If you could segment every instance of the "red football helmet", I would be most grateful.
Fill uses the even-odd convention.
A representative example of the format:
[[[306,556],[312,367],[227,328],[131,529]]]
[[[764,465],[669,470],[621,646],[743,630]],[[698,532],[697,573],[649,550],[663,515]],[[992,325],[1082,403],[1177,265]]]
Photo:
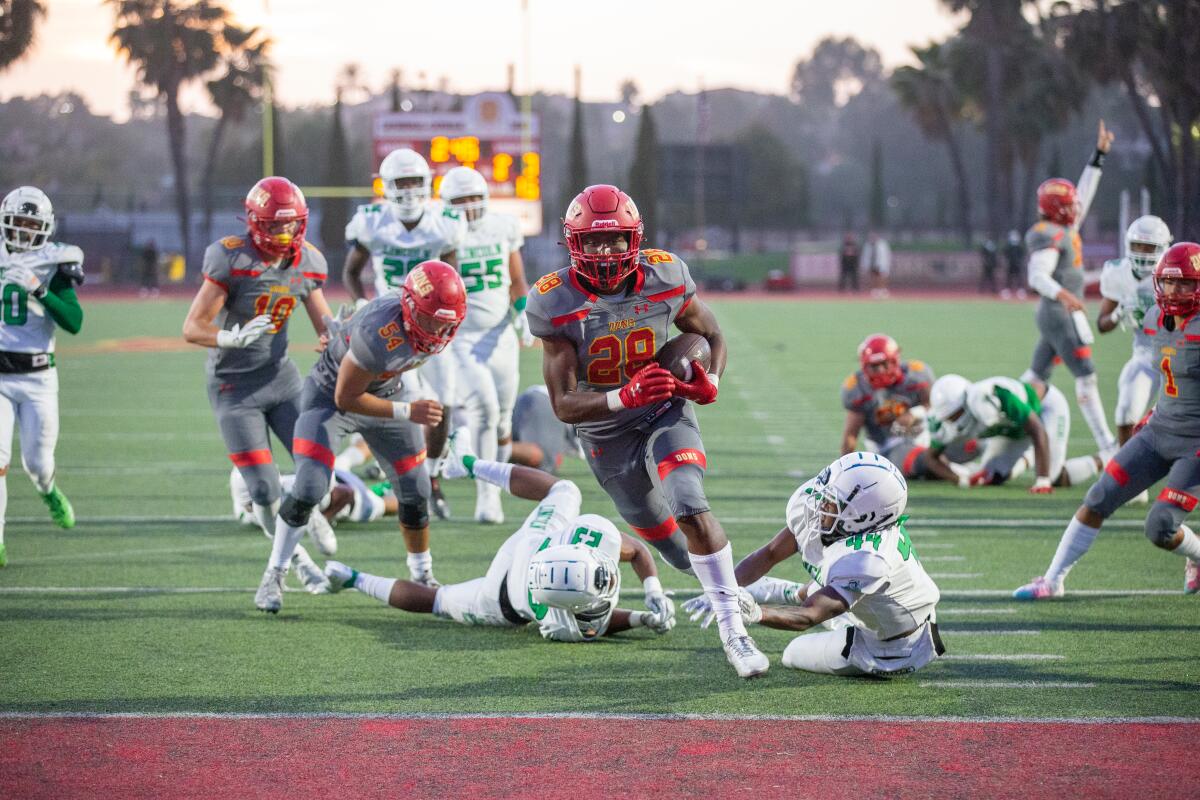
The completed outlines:
[[[1165,314],[1188,317],[1200,310],[1200,244],[1189,242],[1180,242],[1167,249],[1155,269],[1153,281],[1157,305]],[[1173,282],[1173,291],[1167,293],[1164,283],[1167,279]],[[1187,290],[1189,281],[1191,291]]]
[[[888,388],[900,382],[903,378],[900,361],[900,348],[893,338],[885,334],[873,334],[865,339],[858,348],[861,367],[869,382],[875,388]],[[878,365],[884,365],[882,369]]]
[[[601,184],[588,187],[573,199],[563,219],[563,233],[570,255],[573,269],[595,287],[605,291],[615,289],[624,279],[638,268],[638,261],[644,226],[639,211],[631,198],[615,186]],[[585,252],[585,243],[590,235],[617,232],[625,235],[627,247],[623,252]]]
[[[256,248],[266,257],[273,260],[289,255],[293,257],[299,252],[303,242],[307,224],[308,212],[306,201],[300,189],[288,179],[276,176],[262,178],[250,190],[245,199],[246,220],[250,236]]]
[[[402,318],[405,330],[414,349],[422,353],[433,354],[440,352],[449,344],[467,313],[466,290],[457,269],[437,259],[420,263],[408,274],[402,289]]]
[[[1076,187],[1071,181],[1059,178],[1053,178],[1045,181],[1038,187],[1037,194],[1038,209],[1042,217],[1051,222],[1066,226],[1072,225],[1078,215],[1079,205]]]

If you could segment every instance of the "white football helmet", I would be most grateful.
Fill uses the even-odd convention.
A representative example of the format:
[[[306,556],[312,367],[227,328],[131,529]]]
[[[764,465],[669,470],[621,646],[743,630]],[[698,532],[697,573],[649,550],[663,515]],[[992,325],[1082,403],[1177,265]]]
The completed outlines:
[[[422,156],[410,148],[402,148],[393,151],[386,156],[379,169],[385,195],[389,201],[396,205],[398,215],[404,222],[413,222],[420,219],[431,196],[431,174],[428,164]]]
[[[807,527],[819,534],[822,544],[828,546],[849,536],[885,529],[898,523],[907,503],[907,484],[900,470],[886,458],[878,454],[866,452],[854,452],[842,456],[823,470],[818,477],[812,493],[806,496]]]
[[[0,233],[9,252],[21,252],[39,249],[48,243],[55,227],[55,221],[52,204],[46,194],[36,187],[21,186],[6,195],[0,205]]]
[[[488,188],[485,178],[476,170],[470,167],[460,166],[452,169],[443,176],[440,185],[440,195],[444,202],[463,213],[470,228],[475,228],[480,220],[486,215],[488,206]],[[454,202],[458,199],[479,197],[479,199],[461,202]]]
[[[587,536],[592,533],[598,535],[606,533],[619,536],[611,521],[597,515],[582,515],[572,522],[569,529],[576,531],[578,543],[549,547],[534,554],[530,561],[527,580],[529,592],[534,602],[570,611],[579,619],[601,618],[611,610],[619,593],[620,585],[619,567],[614,558],[589,542]]]
[[[1173,241],[1169,228],[1163,220],[1153,215],[1144,215],[1134,220],[1127,229],[1125,237],[1125,253],[1132,265],[1132,270],[1137,280],[1142,280],[1153,272],[1159,260]],[[1153,251],[1139,252],[1133,248],[1136,243],[1153,247]]]
[[[935,380],[930,392],[929,427],[933,435],[943,442],[953,441],[964,426],[964,422],[969,413],[966,408],[967,394],[972,383],[962,376],[955,374],[946,374]],[[957,418],[950,419],[961,411]]]

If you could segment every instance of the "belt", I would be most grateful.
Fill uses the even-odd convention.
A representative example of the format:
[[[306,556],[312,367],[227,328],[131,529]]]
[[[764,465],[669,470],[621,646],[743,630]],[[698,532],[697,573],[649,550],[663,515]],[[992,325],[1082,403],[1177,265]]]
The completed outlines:
[[[51,353],[25,353],[0,351],[0,373],[27,373],[45,370],[55,366],[55,355]]]
[[[498,601],[502,616],[513,625],[520,626],[526,625],[530,621],[523,617],[514,609],[509,598],[507,588],[508,573],[506,573],[500,584]]]
[[[937,623],[932,621],[927,617],[926,621],[930,626],[931,638],[934,645],[935,653],[940,657],[947,651],[940,636]],[[854,640],[855,627],[851,626],[847,628],[845,645],[841,653],[842,658],[848,658],[851,651]],[[892,641],[901,637],[910,635],[916,631],[911,631],[907,633],[884,641]],[[888,657],[880,657],[885,660]]]

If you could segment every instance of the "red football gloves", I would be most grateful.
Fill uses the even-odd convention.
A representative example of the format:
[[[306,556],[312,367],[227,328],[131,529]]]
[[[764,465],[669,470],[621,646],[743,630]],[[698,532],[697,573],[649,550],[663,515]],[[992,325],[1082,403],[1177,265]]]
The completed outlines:
[[[676,382],[670,372],[655,363],[650,363],[638,370],[619,391],[618,396],[624,408],[635,408],[670,399],[676,392]]]
[[[717,384],[711,380],[700,362],[693,360],[692,364],[693,376],[691,382],[684,382],[672,376],[675,385],[674,394],[702,405],[710,404],[716,400],[718,392]]]

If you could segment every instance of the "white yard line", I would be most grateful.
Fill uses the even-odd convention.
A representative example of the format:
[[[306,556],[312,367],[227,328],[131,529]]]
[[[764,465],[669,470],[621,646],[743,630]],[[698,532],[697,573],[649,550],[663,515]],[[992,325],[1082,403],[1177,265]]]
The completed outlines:
[[[966,556],[929,556],[919,558],[923,564],[942,562],[962,562],[966,560]]]
[[[938,617],[949,616],[986,615],[1009,615],[1018,613],[1016,607],[1002,607],[998,608],[984,607],[973,607],[949,608],[939,607],[937,610]]]
[[[1011,661],[1015,662],[1030,661],[1052,661],[1065,660],[1065,656],[1056,654],[1035,653],[1017,654],[1006,653],[1008,654],[949,654],[939,657],[938,661],[956,661],[989,662],[995,661],[1004,662]]]
[[[1092,682],[1048,681],[1003,681],[981,680],[934,680],[930,681],[922,681],[918,685],[923,688],[999,689],[1078,689],[1095,688],[1097,684]]]
[[[931,578],[940,579],[974,579],[982,577],[984,573],[928,573]]]
[[[947,637],[978,636],[1027,636],[1040,635],[1043,631],[1035,629],[982,629],[978,630],[956,629],[947,629],[943,627],[939,631]]]

